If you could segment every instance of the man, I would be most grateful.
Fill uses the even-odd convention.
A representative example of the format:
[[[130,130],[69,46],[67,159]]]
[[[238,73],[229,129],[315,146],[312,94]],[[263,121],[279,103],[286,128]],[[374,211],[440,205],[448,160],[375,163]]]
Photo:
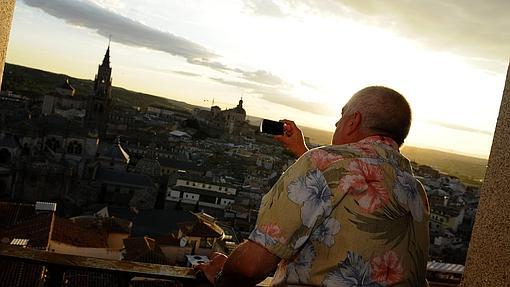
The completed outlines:
[[[411,110],[405,98],[397,92],[386,87],[374,86],[359,90],[343,108],[330,145],[308,151],[301,132],[293,122],[285,120],[285,135],[275,137],[300,158],[281,177],[262,201],[256,227],[247,241],[239,245],[228,258],[221,254],[214,254],[211,263],[199,266],[209,280],[219,286],[252,286],[259,282],[276,269],[272,284],[276,286],[298,285],[315,286],[426,286],[426,267],[428,251],[428,226],[429,210],[427,198],[422,186],[413,176],[409,161],[399,153],[399,148],[408,134],[411,122]]]

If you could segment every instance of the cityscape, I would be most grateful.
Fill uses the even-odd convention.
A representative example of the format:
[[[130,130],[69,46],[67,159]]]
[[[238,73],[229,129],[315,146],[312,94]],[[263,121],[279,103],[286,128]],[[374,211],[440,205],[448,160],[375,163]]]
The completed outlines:
[[[206,256],[215,251],[228,253],[249,236],[254,227],[262,197],[296,159],[270,136],[260,133],[257,125],[250,124],[241,98],[236,107],[186,108],[157,105],[143,107],[118,104],[112,89],[110,50],[108,46],[96,72],[91,90],[78,92],[70,79],[60,74],[60,82],[54,82],[54,90],[41,96],[35,96],[31,93],[19,94],[4,88],[1,99],[0,177],[1,211],[3,220],[2,240],[13,245],[59,253],[99,258],[181,266],[190,266],[195,262],[192,256]],[[433,261],[462,265],[465,260],[479,198],[479,186],[465,184],[455,177],[441,172],[429,166],[413,162],[414,174],[424,184],[430,203],[430,257]],[[15,81],[24,82],[15,76],[8,66],[4,78],[4,86],[16,86]],[[41,273],[27,280],[40,280]],[[2,272],[13,273],[9,268]]]
[[[213,261],[218,252],[228,256],[248,242],[254,242],[253,233],[259,230],[266,196],[299,158],[273,135],[260,131],[263,118],[296,120],[310,149],[329,145],[342,102],[356,87],[379,81],[393,85],[402,79],[401,89],[413,108],[411,133],[399,151],[410,161],[413,176],[421,183],[426,194],[424,205],[429,211],[426,276],[429,286],[477,286],[465,282],[508,282],[502,262],[508,262],[506,208],[492,207],[506,202],[508,147],[499,143],[507,141],[505,99],[510,97],[510,69],[507,75],[499,117],[495,117],[499,101],[503,50],[490,35],[474,30],[472,39],[484,39],[477,49],[455,48],[448,36],[431,33],[440,22],[427,25],[413,21],[445,12],[433,5],[422,11],[414,11],[406,4],[370,5],[338,2],[247,0],[206,4],[169,2],[136,6],[131,1],[99,0],[41,2],[30,0],[0,0],[0,191],[0,286],[31,286],[120,286],[143,287],[211,286],[221,282],[222,270],[212,280],[196,267]],[[475,279],[474,261],[489,257],[497,279]],[[471,41],[458,34],[472,24],[460,21],[447,26],[453,38],[466,45]],[[470,15],[475,19],[488,19],[484,13],[454,2],[450,8]],[[379,51],[365,57],[359,48],[376,44],[370,38],[383,40]],[[324,242],[335,242],[330,232],[341,227],[324,221]],[[385,277],[389,287],[392,258],[385,258]],[[256,286],[270,286],[278,272],[273,272]],[[406,76],[410,60],[415,60],[416,75]],[[267,225],[263,232],[280,234],[279,226]],[[46,36],[37,35],[38,30],[48,28],[55,29]],[[350,252],[339,268],[356,259]],[[360,281],[351,286],[386,286],[364,282]],[[485,247],[496,251],[496,255],[481,254]],[[231,36],[244,44],[242,49],[231,42]],[[329,42],[320,53],[308,53]],[[372,261],[365,271],[381,267]],[[236,20],[239,26],[222,32]],[[393,68],[367,70],[374,65]],[[375,25],[390,22],[388,30]],[[280,265],[290,264],[279,255]],[[162,22],[172,28],[161,30]],[[339,47],[346,47],[344,52],[336,54]],[[474,96],[484,90],[486,97]],[[440,44],[453,50],[442,51]],[[31,28],[36,32],[25,38]],[[345,37],[329,38],[340,33]]]

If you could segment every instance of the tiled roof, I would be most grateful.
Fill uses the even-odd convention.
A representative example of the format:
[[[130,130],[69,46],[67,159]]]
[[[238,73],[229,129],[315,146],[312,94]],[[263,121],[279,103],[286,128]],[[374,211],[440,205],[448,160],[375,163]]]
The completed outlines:
[[[79,225],[84,228],[91,229],[98,229],[103,230],[108,233],[124,233],[129,234],[131,231],[132,224],[130,220],[119,218],[113,217],[105,218],[107,217],[85,216],[81,216],[79,217],[71,218],[71,220]]]
[[[105,231],[101,228],[87,228],[83,227],[78,223],[76,223],[68,219],[59,218],[55,218],[53,231],[52,236],[52,240],[71,245],[79,247],[102,248],[107,248],[107,235]]]
[[[168,209],[164,210],[152,209],[144,209],[120,207],[115,207],[107,206],[107,212],[110,217],[120,218],[131,221],[133,224],[131,232],[131,236],[136,237],[144,236],[157,237],[167,236],[173,232],[178,231],[178,223],[183,222],[188,222],[194,220],[194,215],[188,211]]]
[[[189,222],[184,222],[179,225],[182,232],[189,236],[198,237],[212,237],[216,238],[220,237],[224,235],[224,230],[216,223],[216,219],[212,216],[208,214],[203,212],[193,213],[195,217],[193,221]]]
[[[10,126],[10,130],[19,135],[37,135],[42,130],[46,130],[49,135],[55,134],[62,135],[84,137],[88,135],[88,129],[84,128],[78,123],[74,121],[69,120],[60,115],[56,114],[51,115],[36,117],[26,120],[19,122],[14,123]]]
[[[100,208],[102,209],[97,211],[99,212],[105,208],[107,209],[108,216],[116,218],[118,218],[126,220],[133,222],[135,217],[136,217],[139,212],[139,209],[134,207],[122,207],[110,206],[106,206],[102,208]]]
[[[154,187],[154,184],[152,180],[149,176],[140,174],[131,173],[120,171],[112,170],[107,168],[103,168],[99,167],[96,174],[95,179],[99,181],[122,184],[127,185],[131,185],[145,187]]]
[[[152,236],[154,237],[167,235],[178,230],[178,223],[193,220],[194,215],[187,211],[181,210],[159,210],[141,209],[133,222],[132,236]]]
[[[49,241],[52,223],[54,217],[54,213],[41,213],[29,219],[23,221],[15,225],[9,227],[0,231],[0,238],[7,238],[11,240],[15,238],[29,239],[27,247],[37,249],[47,249]]]
[[[0,202],[0,226],[6,227],[17,224],[36,215],[34,205],[30,204]]]
[[[200,171],[204,171],[204,168],[196,165],[196,164],[192,162],[176,160],[162,157],[157,159],[162,167],[168,167],[183,170]]]
[[[182,232],[188,236],[197,237],[211,237],[216,238],[220,237],[224,234],[223,233],[221,229],[219,230],[210,224],[205,222],[199,221],[195,221],[197,222],[188,222],[179,224],[180,228],[181,228]]]
[[[156,237],[155,239],[158,245],[167,245],[176,246],[180,245],[180,241],[176,235],[175,234],[171,234],[167,236]]]
[[[144,236],[145,237],[139,237],[124,239],[124,244],[126,253],[124,257],[124,260],[134,261],[147,263],[160,264],[170,264],[170,260],[166,258],[161,249],[157,243],[155,239]]]
[[[103,153],[100,154],[100,158],[109,158],[123,161],[127,162],[129,161],[129,157],[128,153],[124,150],[120,143],[115,143],[108,149]]]

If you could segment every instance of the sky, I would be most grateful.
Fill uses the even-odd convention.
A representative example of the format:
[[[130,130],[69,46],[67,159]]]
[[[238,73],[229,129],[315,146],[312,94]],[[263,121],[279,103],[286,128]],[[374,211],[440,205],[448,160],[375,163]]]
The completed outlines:
[[[401,92],[409,101],[413,110],[413,123],[406,144],[488,158],[510,56],[510,1],[444,0],[365,0],[154,0],[150,1],[124,0],[17,0],[6,62],[67,74],[74,77],[93,79],[111,37],[111,56],[113,85],[203,106],[217,105],[224,109],[234,107],[242,97],[247,114],[270,119],[292,119],[299,125],[333,131],[342,107],[355,92],[368,85],[384,85]]]

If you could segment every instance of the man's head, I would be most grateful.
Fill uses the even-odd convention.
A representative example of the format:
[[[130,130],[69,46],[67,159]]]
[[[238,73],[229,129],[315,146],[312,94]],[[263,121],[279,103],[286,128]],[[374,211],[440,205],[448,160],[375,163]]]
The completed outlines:
[[[411,121],[411,110],[409,105],[405,98],[399,93],[389,88],[381,86],[372,86],[363,89],[354,94],[342,110],[342,117],[336,124],[336,129],[332,139],[332,144],[345,144],[355,142],[372,135],[380,135],[387,136],[396,141],[399,146],[402,145],[409,132]]]

